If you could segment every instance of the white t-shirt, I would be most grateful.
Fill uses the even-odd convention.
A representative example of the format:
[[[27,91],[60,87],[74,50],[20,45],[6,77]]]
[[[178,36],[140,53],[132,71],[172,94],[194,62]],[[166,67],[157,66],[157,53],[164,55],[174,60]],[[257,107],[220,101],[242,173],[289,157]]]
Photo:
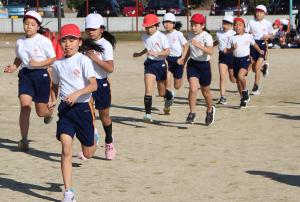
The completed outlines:
[[[37,61],[43,61],[49,58],[55,58],[56,56],[55,51],[52,45],[52,42],[46,37],[42,35],[37,33],[34,37],[30,38],[26,38],[25,36],[17,40],[16,45],[16,50],[15,48],[16,53],[16,57],[20,59],[22,62],[20,66],[20,68],[22,68],[26,67],[29,69],[38,69],[33,67],[29,66],[29,62],[32,58],[33,59]],[[42,68],[44,67],[40,67],[40,69]]]
[[[219,44],[218,43],[218,47],[219,51],[224,51],[225,48],[227,48],[228,42],[231,36],[235,35],[236,32],[233,30],[231,29],[226,32],[223,30],[221,30],[217,31],[216,36],[216,38]]]
[[[113,48],[111,44],[106,39],[102,38],[96,41],[96,43],[100,45],[101,45],[104,50],[105,51],[101,54],[99,53],[98,55],[101,60],[106,61],[112,61],[113,59]],[[95,72],[95,74],[97,79],[103,79],[108,77],[109,75],[110,74],[95,63],[93,62],[92,61]]]
[[[229,41],[228,48],[230,48],[234,46],[236,43],[237,47],[237,48],[233,50],[233,53],[234,57],[245,57],[249,55],[250,55],[250,45],[254,45],[255,43],[255,39],[254,41],[253,36],[247,33],[242,34],[244,35],[235,35],[231,37]]]
[[[76,53],[76,54],[69,58],[63,58],[54,62],[52,72],[52,80],[54,84],[59,84],[60,88],[60,95],[61,100],[65,100],[65,97],[79,90],[84,88],[88,85],[89,81],[88,81],[91,77],[95,77],[95,72],[91,60],[86,56],[80,53]],[[91,93],[80,96],[77,100],[76,103],[90,102],[89,101],[91,97]]]
[[[145,47],[148,51],[151,50],[151,51],[160,52],[166,49],[170,48],[166,35],[160,32],[161,31],[156,31],[153,35],[143,34],[142,39],[144,43]],[[166,57],[160,56],[147,56],[149,59],[154,60],[165,60]]]
[[[168,40],[170,47],[170,53],[169,55],[174,57],[178,57],[182,55],[182,46],[187,43],[187,41],[183,35],[183,33],[179,31],[175,30],[174,30],[170,33],[166,33],[166,36]]]
[[[202,44],[207,47],[212,47],[213,45],[213,41],[212,37],[208,32],[204,31],[199,34],[196,35],[190,32],[188,35],[188,37],[190,44],[190,56],[193,60],[200,61],[209,61],[210,59],[210,55],[209,55],[206,53],[205,53],[200,49],[193,45],[192,45],[191,41],[194,39]]]
[[[264,40],[263,37],[265,35],[273,34],[273,28],[271,22],[270,22],[265,19],[261,20],[262,21],[255,20],[257,19],[251,19],[247,25],[246,30],[246,32],[253,34],[254,40]]]

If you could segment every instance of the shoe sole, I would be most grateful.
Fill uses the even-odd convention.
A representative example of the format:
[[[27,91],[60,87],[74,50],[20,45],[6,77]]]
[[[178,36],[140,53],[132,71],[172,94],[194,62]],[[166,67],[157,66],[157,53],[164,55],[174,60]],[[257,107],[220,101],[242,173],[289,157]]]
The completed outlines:
[[[169,108],[164,108],[163,110],[165,115],[170,115],[170,113],[171,109]]]
[[[251,95],[257,96],[260,95],[260,92],[251,92]]]

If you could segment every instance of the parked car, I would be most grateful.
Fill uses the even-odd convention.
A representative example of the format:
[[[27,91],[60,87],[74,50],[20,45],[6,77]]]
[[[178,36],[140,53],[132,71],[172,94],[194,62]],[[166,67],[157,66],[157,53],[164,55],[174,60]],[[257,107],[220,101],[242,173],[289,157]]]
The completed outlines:
[[[288,14],[289,12],[289,1],[285,0],[271,0],[267,10],[269,14]],[[292,11],[294,15],[298,14],[298,10],[300,7],[300,0],[293,0],[293,4]]]
[[[2,5],[0,5],[0,18],[8,18],[8,10]]]
[[[58,15],[58,1],[56,0],[26,0],[26,8],[25,6],[26,11],[31,10],[37,11],[37,12],[41,14],[42,17],[57,17]],[[61,16],[64,17],[64,14],[63,5],[61,2]]]
[[[130,0],[118,0],[119,3],[122,11],[123,16],[128,16],[130,17],[135,16],[142,16],[142,15],[144,11],[144,5],[142,1]],[[137,7],[136,3],[138,3],[138,10],[137,12]]]
[[[88,13],[98,13],[105,17],[108,16],[120,16],[122,15],[121,10],[119,3],[115,0],[89,0],[88,3]],[[86,12],[86,1],[84,1],[77,14],[77,17],[84,17],[87,15]]]
[[[230,0],[232,1],[224,0],[215,0],[215,1],[211,6],[210,15],[238,15],[239,12],[241,16],[242,15],[249,14],[249,1],[247,0],[240,0],[240,10],[238,7],[238,0]]]
[[[23,18],[25,11],[25,4],[24,0],[2,0],[2,2],[3,6],[7,9],[8,13],[8,17],[11,18]]]
[[[176,15],[180,15],[183,16],[187,14],[187,12],[190,12],[185,3],[185,0],[149,0],[148,4],[143,14],[145,15],[151,13],[158,15],[163,15],[169,12],[170,12]]]

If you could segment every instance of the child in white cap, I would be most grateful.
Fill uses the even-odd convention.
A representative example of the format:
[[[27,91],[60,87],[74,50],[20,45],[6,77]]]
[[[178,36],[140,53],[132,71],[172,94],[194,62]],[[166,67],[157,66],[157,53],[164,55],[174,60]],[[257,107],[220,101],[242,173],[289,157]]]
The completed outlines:
[[[233,25],[233,17],[231,16],[225,16],[222,21],[222,29],[216,32],[216,41],[214,42],[214,46],[218,45],[219,53],[219,63],[218,61],[219,69],[219,74],[220,82],[219,80],[220,92],[220,98],[218,102],[218,104],[223,104],[223,105],[227,104],[227,99],[225,95],[226,87],[226,80],[227,72],[229,72],[229,77],[232,83],[236,82],[233,73],[233,55],[230,51],[230,53],[226,53],[225,50],[227,48],[228,42],[231,36],[235,35],[235,31],[232,29]]]
[[[37,115],[40,117],[44,117],[44,121],[47,125],[52,119],[53,107],[49,106],[54,106],[56,101],[53,99],[53,103],[49,103],[50,91],[50,82],[51,80],[47,68],[55,61],[56,57],[55,51],[50,40],[44,36],[38,33],[42,22],[42,18],[39,13],[33,11],[29,11],[24,15],[23,22],[25,36],[17,40],[16,45],[16,56],[14,60],[14,63],[5,67],[4,72],[11,73],[15,71],[19,66],[20,68],[18,75],[19,79],[18,83],[19,83],[18,95],[20,102],[20,110],[21,108],[19,119],[20,129],[22,138],[19,142],[18,146],[21,151],[26,151],[29,149],[28,134],[32,101],[34,101]]]
[[[251,49],[252,69],[255,73],[255,80],[254,85],[252,89],[252,94],[255,95],[259,95],[260,93],[259,89],[259,85],[261,70],[265,78],[268,74],[268,70],[269,64],[263,65],[265,59],[266,59],[267,47],[267,40],[268,40],[273,37],[273,28],[271,22],[265,19],[265,14],[266,16],[267,11],[266,7],[263,5],[257,5],[255,11],[255,18],[249,21],[246,28],[246,32],[247,32],[253,35],[255,41],[258,45],[264,52],[263,56],[262,54],[261,56],[252,46]],[[263,66],[263,69],[261,69],[262,67]]]
[[[166,31],[166,35],[169,42],[170,48],[170,55],[166,58],[168,65],[168,70],[166,86],[167,89],[171,89],[171,85],[172,75],[174,79],[174,87],[175,89],[179,89],[182,85],[182,79],[184,67],[185,60],[188,50],[188,45],[187,41],[183,35],[183,33],[179,31],[182,25],[180,22],[176,22],[176,18],[174,14],[172,13],[166,13],[164,16],[163,21],[163,25]],[[169,113],[170,108],[167,102],[168,100],[166,98],[166,102],[164,111],[165,113]],[[174,100],[175,92],[173,91],[172,90],[173,98],[172,100],[171,98],[171,102]]]
[[[113,72],[114,68],[114,63],[113,48],[115,45],[115,40],[114,36],[109,33],[105,30],[102,15],[94,13],[88,15],[85,19],[85,30],[88,36],[88,38],[93,40],[104,49],[102,54],[93,50],[89,50],[86,54],[92,61],[94,68],[96,76],[98,87],[97,91],[93,92],[93,98],[95,102],[95,107],[98,111],[105,133],[105,153],[106,159],[110,160],[114,159],[116,154],[116,150],[112,134],[112,121],[109,114],[109,110],[111,105],[111,90],[110,83],[108,77]],[[109,36],[109,38],[106,37]]]

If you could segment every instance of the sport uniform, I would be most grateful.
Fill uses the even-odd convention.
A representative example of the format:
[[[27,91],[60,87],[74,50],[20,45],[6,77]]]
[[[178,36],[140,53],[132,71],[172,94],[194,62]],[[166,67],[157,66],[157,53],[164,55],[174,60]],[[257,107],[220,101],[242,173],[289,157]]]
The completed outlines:
[[[152,74],[156,76],[156,81],[161,81],[166,80],[167,72],[167,67],[165,63],[165,61],[166,57],[156,56],[152,56],[148,55],[147,58],[144,63],[144,74]],[[161,52],[165,49],[171,48],[169,46],[169,45],[167,37],[162,33],[160,31],[156,31],[154,34],[150,35],[145,34],[141,37],[147,50],[149,51],[149,50],[157,52]]]
[[[182,52],[182,46],[186,44],[188,42],[187,41],[183,35],[183,33],[179,31],[175,30],[174,30],[170,33],[166,33],[166,36],[168,40],[170,47],[170,53],[168,57],[167,58],[169,71],[173,74],[174,78],[179,79],[181,79],[183,74],[183,65],[178,64],[177,61],[181,56]]]
[[[231,36],[235,35],[235,31],[234,31],[231,29],[226,32],[223,30],[221,30],[217,31],[216,36],[216,38],[219,44],[218,47],[219,52],[219,56],[218,61],[219,59],[219,64],[224,64],[228,66],[228,68],[232,69],[233,55],[232,53],[224,53],[224,51],[227,47],[229,40]]]
[[[209,55],[190,43],[190,58],[187,64],[187,75],[188,79],[192,77],[195,77],[199,79],[199,82],[201,86],[209,86],[211,83],[211,69],[209,59],[210,61],[210,55]],[[212,37],[208,32],[204,31],[199,34],[195,35],[193,33],[189,33],[188,36],[189,41],[193,40],[194,39],[201,43],[205,46],[213,46],[213,41]]]
[[[29,63],[31,59],[38,61],[43,61],[49,58],[54,58],[56,57],[54,49],[50,40],[42,35],[37,33],[34,37],[30,38],[23,37],[17,40],[16,45],[16,57],[19,58],[22,62],[20,66],[20,70],[18,74],[19,80],[19,89],[18,95],[25,94],[30,95],[35,102],[44,103],[48,103],[50,94],[50,79],[46,67],[38,67],[40,68],[31,67]]]
[[[76,54],[69,58],[63,58],[57,61],[53,64],[52,79],[54,84],[59,84],[60,90],[59,96],[61,100],[58,109],[59,113],[58,114],[59,119],[57,122],[57,131],[56,135],[58,140],[60,140],[60,134],[67,134],[73,138],[76,133],[77,137],[83,146],[94,146],[94,117],[93,108],[91,107],[89,102],[92,95],[91,93],[83,95],[78,98],[73,106],[67,105],[68,104],[64,101],[67,96],[81,89],[85,88],[88,84],[90,78],[95,77],[95,72],[91,60],[86,56],[80,53],[76,53]]]

